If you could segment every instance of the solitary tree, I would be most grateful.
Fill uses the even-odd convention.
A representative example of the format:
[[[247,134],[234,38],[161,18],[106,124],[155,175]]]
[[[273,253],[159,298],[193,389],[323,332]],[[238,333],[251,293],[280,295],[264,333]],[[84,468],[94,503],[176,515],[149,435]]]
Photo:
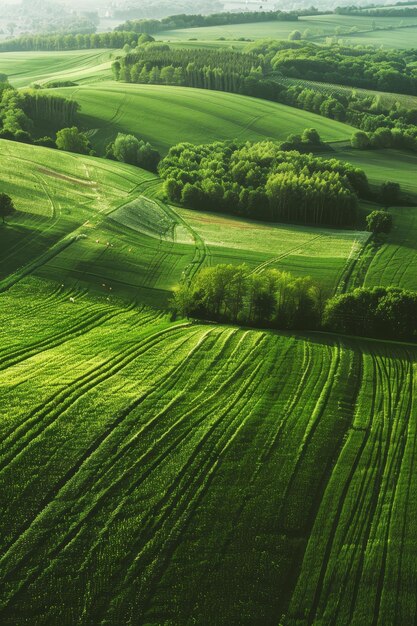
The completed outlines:
[[[393,224],[393,219],[391,214],[385,211],[375,210],[368,215],[366,219],[367,223],[367,230],[375,234],[388,233],[391,231]]]
[[[16,210],[14,204],[12,200],[8,195],[4,193],[0,193],[0,217],[2,217],[3,225],[5,222],[5,218],[12,215]]]
[[[298,30],[294,30],[289,34],[288,39],[291,41],[298,41],[302,39],[302,35],[300,31]]]

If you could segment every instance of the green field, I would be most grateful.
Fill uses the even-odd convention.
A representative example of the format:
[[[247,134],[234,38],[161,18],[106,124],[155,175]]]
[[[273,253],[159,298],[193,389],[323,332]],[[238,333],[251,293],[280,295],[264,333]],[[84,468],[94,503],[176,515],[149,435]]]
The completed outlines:
[[[0,54],[0,73],[5,73],[9,78],[10,83],[17,88],[27,87],[34,83],[46,83],[52,80],[60,80],[77,82],[96,82],[111,77],[111,61],[114,51],[108,50],[87,50],[83,51],[47,52],[12,52]]]
[[[417,291],[417,154],[393,150],[355,150],[348,147],[353,127],[279,104],[227,93],[176,87],[112,83],[109,79],[111,50],[71,53],[0,54],[0,67],[17,87],[54,79],[79,81],[81,86],[53,91],[81,102],[81,124],[99,155],[118,132],[132,133],[153,143],[163,153],[180,141],[203,143],[224,139],[276,140],[313,126],[330,145],[319,155],[345,160],[365,170],[374,191],[387,180],[398,181],[409,206],[390,208],[395,221],[391,233],[376,245],[365,232],[267,223],[173,206],[163,200],[162,181],[154,174],[118,162],[0,140],[0,191],[11,195],[18,211],[0,226],[0,560],[0,626],[401,626],[416,623],[417,344],[378,341],[321,332],[282,332],[177,318],[168,309],[173,290],[205,268],[221,263],[247,264],[253,274],[272,268],[314,278],[325,296],[362,286],[397,286]],[[179,45],[199,45],[179,39],[204,35],[208,46],[236,44],[215,41],[225,29],[232,37],[270,37],[273,29],[316,29],[315,36],[324,37],[341,24],[365,28],[374,19],[320,16],[295,23],[269,23],[168,33]],[[362,201],[360,219],[379,204]],[[400,35],[411,30],[385,31]]]
[[[90,157],[83,157],[17,143],[1,141],[0,163],[3,171],[3,188],[15,198],[18,214],[7,227],[0,229],[0,289],[15,283],[30,273],[70,285],[129,300],[134,299],[155,306],[166,306],[173,289],[184,277],[191,276],[202,267],[220,262],[239,264],[246,261],[256,272],[274,266],[301,275],[310,275],[332,292],[343,277],[348,262],[356,257],[367,237],[366,233],[291,226],[269,225],[169,207],[154,198],[159,193],[161,182],[154,175],[130,166]]]
[[[158,33],[158,38],[168,41],[187,41],[191,39],[196,39],[207,42],[223,38],[227,41],[235,41],[240,38],[253,39],[287,39],[289,34],[294,30],[299,30],[303,33],[307,32],[307,39],[320,39],[330,36],[347,37],[347,41],[353,44],[370,42],[376,45],[395,46],[401,48],[410,48],[415,47],[415,34],[417,30],[417,18],[384,18],[369,16],[324,15],[318,16],[301,17],[297,22],[266,22],[183,29]],[[415,25],[416,28],[401,28],[407,24]],[[397,30],[373,30],[379,28],[387,29],[392,27]],[[350,33],[350,29],[356,29],[357,32]]]
[[[2,492],[1,623],[7,625],[58,624],[184,624],[193,623],[256,624],[279,623],[280,615],[287,612],[289,623],[307,623],[301,616],[339,616],[345,624],[350,613],[361,616],[361,624],[375,623],[362,617],[375,614],[382,625],[387,612],[409,619],[416,607],[409,587],[415,551],[414,515],[415,481],[407,482],[415,473],[415,351],[372,343],[296,337],[217,326],[168,322],[167,318],[150,310],[111,305],[102,298],[91,299],[82,292],[62,290],[31,278],[0,296],[3,309],[14,324],[2,324],[0,387],[9,391],[2,405],[0,464]],[[346,596],[346,575],[351,584],[360,581],[360,594]]]
[[[138,243],[132,248],[129,237],[131,229],[117,222],[119,208],[135,202],[142,206],[146,201],[141,202],[142,193],[155,186],[155,179],[153,175],[133,167],[88,157],[83,157],[2,140],[0,144],[0,161],[2,168],[2,189],[13,196],[18,214],[7,227],[0,230],[0,290],[32,272],[45,272],[52,266],[59,268],[57,281],[66,277],[66,262],[70,263],[71,273],[74,279],[90,282],[91,286],[99,287],[101,279],[107,276],[105,268],[107,263],[113,267],[113,257],[120,253],[119,248],[129,249],[129,268],[123,266],[121,281],[131,285],[133,292],[149,279],[147,265],[144,269],[144,250],[151,249],[146,259],[153,258],[159,249],[172,244],[162,239],[160,233],[152,236],[147,232],[137,232],[137,239],[143,238],[141,250]],[[103,270],[99,270],[98,258],[104,266]],[[90,262],[97,265],[95,271],[89,266]],[[136,279],[129,282],[128,273]]]
[[[180,215],[204,241],[207,251],[207,263],[214,265],[218,263],[239,263],[243,260],[257,272],[261,272],[267,268],[276,268],[282,271],[288,271],[295,275],[309,275],[322,284],[329,293],[335,291],[344,276],[348,261],[352,261],[357,257],[368,238],[368,233],[357,231],[344,231],[289,225],[268,224],[219,215],[180,209],[176,209]]]
[[[412,207],[390,208],[394,218],[394,227],[388,238],[387,243],[379,247],[361,261],[362,269],[362,279],[365,285],[370,287],[379,285],[388,286],[393,285],[407,289],[417,291],[417,275],[415,269],[415,265],[417,257],[417,207]]]
[[[91,130],[91,141],[96,149],[103,151],[106,144],[113,139],[118,132],[133,133],[149,141],[164,153],[172,146],[181,141],[204,143],[216,140],[238,139],[255,141],[269,139],[283,139],[293,132],[299,132],[308,127],[315,127],[326,141],[348,140],[353,131],[352,127],[308,112],[299,111],[287,106],[267,101],[229,93],[170,86],[150,85],[132,85],[106,82],[98,86],[73,88],[54,89],[53,93],[76,99],[81,105],[81,125]]]

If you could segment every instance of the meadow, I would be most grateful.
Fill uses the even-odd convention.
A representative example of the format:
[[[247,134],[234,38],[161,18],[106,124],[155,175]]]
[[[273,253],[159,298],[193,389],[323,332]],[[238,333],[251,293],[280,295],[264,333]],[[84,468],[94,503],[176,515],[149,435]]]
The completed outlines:
[[[311,617],[339,615],[341,625],[358,614],[362,624],[383,623],[386,613],[408,618],[415,609],[410,593],[409,573],[415,556],[413,500],[416,484],[407,478],[415,474],[415,350],[370,342],[258,332],[218,325],[170,322],[166,315],[140,306],[124,305],[31,277],[0,296],[5,322],[2,326],[0,388],[7,390],[1,413],[0,480],[3,494],[0,618],[4,625],[43,623],[80,624],[169,624],[216,623],[263,624],[278,622],[285,613],[284,623],[311,623]],[[362,583],[348,607],[344,591],[347,578]],[[406,548],[406,559],[398,560],[399,548]],[[354,506],[359,492],[364,506]]]
[[[5,73],[9,78],[10,83],[17,88],[28,87],[35,83],[44,84],[54,80],[78,82],[88,81],[89,83],[111,78],[111,67],[113,52],[109,50],[99,50],[52,52],[8,52],[0,54],[0,73]]]
[[[104,82],[99,85],[54,89],[52,93],[76,99],[81,105],[80,121],[83,127],[91,129],[90,138],[95,149],[103,154],[106,144],[113,140],[118,132],[136,134],[150,142],[164,153],[174,144],[184,141],[196,143],[205,143],[216,140],[247,140],[256,141],[268,139],[283,140],[292,132],[301,132],[307,127],[315,127],[325,141],[347,140],[353,132],[353,127],[308,112],[300,111],[281,104],[235,94],[182,87],[155,85],[138,85]]]
[[[295,30],[299,30],[307,39],[320,41],[332,36],[341,37],[353,45],[360,43],[371,43],[388,47],[409,48],[415,47],[415,34],[417,30],[417,18],[405,18],[395,17],[385,18],[369,16],[351,16],[331,14],[329,15],[301,17],[297,22],[265,22],[196,28],[181,29],[157,33],[157,38],[172,42],[179,41],[187,42],[191,39],[197,39],[205,42],[223,39],[227,42],[236,41],[241,38],[253,40],[262,39],[288,39],[289,34]],[[415,26],[415,28],[403,28],[405,25]],[[379,28],[385,30],[375,30]]]

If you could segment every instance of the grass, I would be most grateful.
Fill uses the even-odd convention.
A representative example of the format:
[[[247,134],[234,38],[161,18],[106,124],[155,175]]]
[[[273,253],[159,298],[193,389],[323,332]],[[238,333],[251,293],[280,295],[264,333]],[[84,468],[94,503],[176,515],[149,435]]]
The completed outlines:
[[[308,31],[308,39],[315,39],[319,41],[329,36],[343,37],[350,44],[365,43],[372,43],[391,47],[410,48],[415,47],[415,32],[417,28],[417,18],[403,18],[399,17],[383,18],[368,16],[325,15],[304,17],[295,22],[266,22],[232,25],[196,28],[181,29],[159,33],[158,38],[173,42],[183,41],[187,42],[190,39],[197,39],[204,42],[218,40],[223,37],[227,41],[235,41],[241,38],[254,39],[287,39],[292,30]],[[415,25],[416,29],[402,27],[406,24]],[[374,27],[386,29],[390,27],[397,30],[374,30]],[[358,29],[356,33],[349,33],[350,29]]]
[[[392,232],[388,235],[387,243],[374,250],[369,259],[364,259],[366,270],[363,280],[365,286],[394,286],[417,291],[417,279],[415,268],[417,249],[417,207],[390,208],[394,218],[394,226]]]
[[[133,199],[155,179],[152,175],[132,167],[100,160],[2,140],[0,161],[2,170],[2,189],[12,197],[18,212],[5,227],[0,228],[0,279],[8,283],[18,278],[27,270],[31,271],[33,263],[47,255],[52,256],[68,243],[72,247],[81,245],[85,236],[114,210]],[[6,285],[0,282],[0,288]]]
[[[282,271],[288,271],[296,275],[309,275],[322,284],[329,292],[333,292],[343,278],[348,260],[354,259],[368,238],[367,233],[356,231],[345,231],[289,225],[269,224],[208,213],[180,209],[176,209],[180,215],[204,241],[207,249],[207,264],[224,263],[238,264],[243,261],[250,265],[254,271],[261,272],[267,268],[276,268]]]
[[[6,312],[12,302],[19,314],[14,316],[13,331],[2,329],[2,362],[9,365],[0,372],[0,387],[9,391],[1,409],[0,481],[3,493],[1,623],[27,624],[27,616],[50,623],[128,623],[130,606],[141,623],[185,623],[190,612],[198,622],[221,617],[229,623],[252,623],[255,616],[266,624],[281,612],[291,589],[307,537],[306,511],[314,512],[329,461],[338,449],[346,427],[348,414],[337,407],[337,394],[343,389],[350,395],[349,374],[355,358],[352,350],[329,344],[315,344],[274,334],[203,325],[171,324],[165,317],[146,310],[119,307],[86,297],[82,292],[67,292],[31,279],[0,296]],[[231,580],[227,600],[218,604],[220,590]],[[295,477],[303,482],[303,494],[292,489]],[[270,493],[270,475],[277,476],[273,497]],[[14,489],[3,492],[13,475]],[[34,325],[28,325],[28,310],[35,318]],[[43,457],[42,469],[34,469]],[[276,540],[277,523],[282,528]],[[331,382],[341,379],[340,388]]]
[[[111,60],[114,51],[108,50],[96,50],[53,52],[9,52],[0,54],[0,73],[5,73],[9,78],[10,83],[17,88],[28,87],[34,83],[44,84],[54,80],[72,81],[79,83],[86,82],[93,83],[111,77]]]
[[[95,148],[103,153],[105,145],[115,137],[118,132],[133,133],[151,142],[162,152],[166,152],[170,146],[182,141],[202,143],[218,140],[236,139],[249,140],[283,139],[293,132],[299,132],[308,127],[315,127],[325,141],[347,140],[353,132],[353,127],[307,112],[299,111],[287,106],[254,98],[227,93],[181,87],[150,85],[134,85],[102,82],[99,86],[56,89],[54,93],[75,98],[81,105],[81,124],[86,128],[92,129],[91,140]]]
[[[275,267],[301,275],[311,275],[331,292],[337,288],[350,261],[354,258],[366,240],[366,234],[356,231],[339,231],[306,227],[273,225],[170,207],[154,197],[159,194],[161,182],[153,175],[136,168],[101,159],[80,156],[4,141],[1,160],[5,190],[14,199],[18,212],[0,231],[0,289],[5,289],[30,274],[103,294],[110,298],[118,297],[142,302],[154,306],[166,306],[174,288],[185,278],[192,275],[204,266],[220,263],[247,263],[256,271],[262,271],[267,267]]]
[[[281,333],[170,319],[164,311],[173,287],[205,266],[218,262],[249,263],[255,272],[273,266],[320,280],[330,291],[339,287],[366,237],[365,233],[268,224],[167,206],[160,199],[160,181],[150,173],[114,162],[0,141],[1,188],[14,198],[19,213],[0,229],[0,487],[2,510],[0,521],[0,623],[5,626],[84,625],[287,624],[358,624],[366,626],[414,623],[417,607],[415,592],[416,411],[417,351],[413,346],[326,335]],[[162,150],[179,140],[206,141],[222,137],[275,138],[311,125],[341,143],[353,130],[315,116],[328,128],[319,129],[309,114],[249,98],[184,89],[102,84],[103,90],[85,86],[75,92],[84,100],[85,124],[95,121],[93,140],[100,147],[119,130],[157,139]],[[415,289],[416,207],[393,209],[395,226],[385,245],[369,256],[366,247],[361,276],[366,285],[389,284]],[[416,155],[397,151],[357,151],[338,146],[330,154],[364,168],[375,188],[386,180],[398,180],[411,199],[417,198]]]
[[[416,602],[408,584],[414,567],[412,556],[416,550],[412,508],[416,485],[414,477],[416,424],[415,419],[415,354],[399,350],[396,355],[382,346],[372,346],[363,355],[362,383],[354,419],[325,492],[308,545],[300,575],[287,618],[288,625],[299,624],[301,616],[308,616],[309,623],[359,623],[363,624],[408,623],[414,619]]]
[[[308,617],[336,616],[346,624],[351,613],[360,623],[371,624],[373,615],[402,616],[391,623],[407,623],[415,608],[408,589],[415,548],[414,518],[415,476],[415,350],[369,342],[285,335],[206,324],[172,323],[161,313],[92,295],[31,277],[0,296],[4,319],[1,331],[0,389],[6,391],[0,410],[0,481],[2,497],[1,535],[2,539],[0,617],[5,626],[39,623],[131,624],[194,623],[264,624],[278,622],[283,614],[290,625]]]

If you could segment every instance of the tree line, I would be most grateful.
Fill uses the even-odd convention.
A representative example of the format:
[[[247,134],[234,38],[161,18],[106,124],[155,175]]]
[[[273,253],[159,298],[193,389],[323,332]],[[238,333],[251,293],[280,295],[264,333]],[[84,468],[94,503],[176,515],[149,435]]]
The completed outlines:
[[[130,32],[112,31],[114,32],[96,33],[61,34],[47,35],[23,35],[17,38],[0,41],[0,52],[23,51],[58,51],[109,48],[110,49],[121,49],[126,44],[136,47],[138,39],[138,33]]]
[[[264,11],[224,12],[207,15],[195,14],[179,14],[166,17],[159,20],[155,19],[139,19],[129,20],[118,26],[115,30],[127,31],[139,33],[155,34],[162,31],[173,30],[184,28],[194,28],[259,22],[278,21],[298,21],[298,13],[294,11],[288,12],[278,11]]]
[[[297,151],[284,151],[281,144],[266,141],[258,143],[215,142],[211,144],[196,146],[189,143],[182,143],[171,148],[167,156],[159,163],[159,172],[164,181],[164,191],[169,200],[194,209],[225,212],[261,220],[341,227],[352,227],[356,222],[359,196],[366,197],[370,193],[367,177],[363,171],[349,164],[332,159],[319,159],[310,154],[301,154]],[[307,140],[318,136],[315,130],[307,129],[304,136]]]
[[[255,55],[223,50],[172,50],[166,45],[155,45],[151,44],[140,48],[139,54],[135,52],[115,60],[112,66],[115,78],[125,82],[176,85],[238,93],[248,93],[251,89],[253,83],[262,85],[266,70],[262,59]],[[273,86],[275,91],[279,91],[279,86]],[[261,89],[259,95],[263,95]]]
[[[391,7],[365,8],[359,7],[352,5],[353,6],[339,7],[335,9],[335,14],[365,17],[399,18],[417,17],[417,8],[413,7],[407,7],[399,9]]]
[[[417,338],[417,293],[393,287],[358,288],[349,293],[331,297],[309,277],[297,277],[287,272],[270,269],[255,274],[247,265],[234,266],[222,264],[202,270],[191,280],[178,287],[174,294],[172,306],[175,315],[205,319],[212,321],[229,322],[258,327],[286,330],[322,330],[351,335],[414,342]]]

